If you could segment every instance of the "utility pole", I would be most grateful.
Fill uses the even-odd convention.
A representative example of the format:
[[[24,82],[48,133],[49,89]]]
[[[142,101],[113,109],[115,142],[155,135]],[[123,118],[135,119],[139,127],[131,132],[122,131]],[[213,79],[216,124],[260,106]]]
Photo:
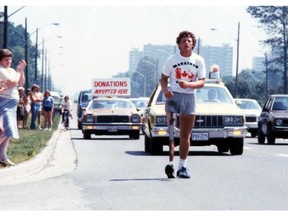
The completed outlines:
[[[200,50],[201,40],[199,36],[198,40],[197,53],[199,56],[200,54]]]
[[[266,77],[266,97],[268,97],[268,65],[267,54],[265,51],[265,63]]]
[[[4,6],[4,13],[3,28],[3,48],[8,48],[8,18],[19,11],[25,7],[25,6],[22,7],[17,10],[16,11],[12,13],[8,16],[8,6]]]
[[[3,28],[3,47],[4,49],[8,47],[8,7],[6,6],[4,6],[4,13]]]
[[[28,39],[27,24],[27,18],[25,18],[25,42],[26,40],[25,47],[25,59],[26,63],[25,76],[25,89],[27,90],[29,87],[29,80],[28,73],[29,75],[28,70],[29,66],[28,59],[28,45],[27,41]]]
[[[35,56],[35,68],[34,77],[34,81],[38,80],[37,79],[37,68],[38,54],[38,27],[36,30],[36,40],[35,51],[36,49]]]
[[[238,77],[239,61],[239,50],[240,34],[240,22],[238,22],[238,27],[237,42],[237,50],[236,65],[236,76],[235,91],[235,98],[237,98],[238,94]]]

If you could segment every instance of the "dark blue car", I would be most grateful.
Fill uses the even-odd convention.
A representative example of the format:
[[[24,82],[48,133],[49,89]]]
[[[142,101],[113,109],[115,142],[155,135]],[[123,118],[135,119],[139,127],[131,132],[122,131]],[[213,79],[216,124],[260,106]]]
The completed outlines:
[[[92,90],[82,90],[84,91],[80,91],[77,102],[77,109],[78,125],[78,129],[82,129],[81,120],[83,116],[83,110],[85,110],[88,104],[92,99],[93,97]]]

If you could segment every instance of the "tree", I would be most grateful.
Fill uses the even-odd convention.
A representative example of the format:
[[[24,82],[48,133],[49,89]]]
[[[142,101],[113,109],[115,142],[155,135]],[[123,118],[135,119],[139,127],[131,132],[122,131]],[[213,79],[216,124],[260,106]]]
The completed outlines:
[[[133,73],[131,78],[132,82],[133,83],[135,88],[132,88],[135,90],[136,96],[134,94],[134,97],[145,96],[145,97],[149,97],[155,87],[157,83],[156,76],[157,78],[157,61],[151,57],[145,56],[139,62],[137,66],[136,72]]]
[[[288,40],[288,6],[251,6],[246,9],[248,13],[250,13],[252,17],[258,19],[264,29],[267,33],[271,37],[264,41],[263,44],[270,46],[273,54],[273,59],[271,62],[274,68],[278,69],[278,71],[282,72],[284,81],[284,93],[287,94],[287,62]]]
[[[29,67],[28,72],[28,77],[26,77],[26,80],[31,84],[34,80],[35,63],[35,59],[36,47],[32,45],[32,42],[29,36],[26,42],[25,39],[25,28],[21,25],[15,26],[13,22],[8,22],[8,46],[6,47],[12,51],[13,55],[13,61],[11,67],[16,68],[17,63],[22,59],[25,59],[25,45],[27,42],[28,54],[28,63]],[[3,40],[3,28],[0,28],[0,37],[1,43]],[[0,20],[3,15],[3,13],[0,13]],[[1,24],[3,24],[2,21]]]

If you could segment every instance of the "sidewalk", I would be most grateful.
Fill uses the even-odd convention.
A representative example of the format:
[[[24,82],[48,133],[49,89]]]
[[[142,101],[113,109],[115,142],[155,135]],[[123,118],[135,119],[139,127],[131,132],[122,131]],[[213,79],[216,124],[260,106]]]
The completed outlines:
[[[47,145],[40,153],[30,160],[23,162],[12,167],[4,168],[0,170],[0,186],[17,184],[27,182],[36,181],[57,176],[73,171],[76,167],[76,154],[74,148],[72,144],[70,135],[70,131],[61,131],[60,126],[59,129],[53,133],[52,138],[48,141]]]

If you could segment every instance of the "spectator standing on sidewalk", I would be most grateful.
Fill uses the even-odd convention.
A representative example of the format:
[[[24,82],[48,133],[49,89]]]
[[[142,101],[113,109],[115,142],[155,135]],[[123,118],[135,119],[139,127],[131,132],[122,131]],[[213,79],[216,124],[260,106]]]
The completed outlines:
[[[25,105],[24,113],[23,128],[26,129],[27,127],[27,123],[30,111],[31,111],[31,100],[30,98],[31,90],[29,87],[26,91],[26,98],[27,100],[25,102],[24,107]]]
[[[24,70],[26,66],[26,62],[23,60],[20,61],[17,66],[16,71],[11,67],[13,54],[9,49],[0,49],[0,80],[2,80],[0,95],[0,116],[1,124],[0,149],[0,163],[8,166],[12,166],[16,164],[8,159],[7,155],[7,151],[11,138],[19,139],[18,127],[17,126],[16,112],[19,99],[18,86],[22,86],[25,82]]]
[[[52,129],[53,122],[52,119],[54,107],[54,100],[52,96],[51,95],[49,90],[46,90],[44,94],[44,98],[42,103],[42,107],[44,115],[45,123],[45,128],[46,132],[47,130],[51,131]]]
[[[32,115],[31,120],[30,129],[35,130],[36,130],[36,121],[38,117],[38,126],[41,131],[41,122],[39,122],[39,118],[38,116],[40,111],[41,113],[41,109],[43,98],[43,94],[39,91],[40,87],[36,84],[33,84],[33,85],[31,89],[30,99],[31,101],[31,113]]]

